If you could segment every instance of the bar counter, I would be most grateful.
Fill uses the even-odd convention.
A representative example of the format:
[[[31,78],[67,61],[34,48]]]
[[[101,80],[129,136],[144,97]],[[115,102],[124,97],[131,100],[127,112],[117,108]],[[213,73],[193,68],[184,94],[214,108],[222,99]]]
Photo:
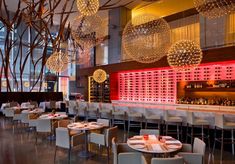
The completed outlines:
[[[114,105],[115,109],[119,109],[121,106],[123,110],[125,110],[131,112],[139,112],[144,114],[142,115],[159,115],[163,118],[164,114],[164,110],[170,110],[170,113],[173,115],[182,117],[185,125],[187,122],[187,111],[190,111],[195,112],[196,117],[204,118],[210,121],[210,124],[213,128],[214,124],[214,118],[216,113],[220,114],[224,114],[226,118],[227,119],[231,121],[235,122],[235,106],[226,106],[206,105],[201,105],[181,104],[164,104],[148,103],[136,102],[116,101],[112,101],[113,105]]]

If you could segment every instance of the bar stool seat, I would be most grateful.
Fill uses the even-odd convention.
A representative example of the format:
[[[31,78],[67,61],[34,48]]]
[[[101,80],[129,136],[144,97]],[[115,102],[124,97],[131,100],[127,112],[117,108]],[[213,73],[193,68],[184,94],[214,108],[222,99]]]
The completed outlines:
[[[226,119],[224,114],[215,114],[215,121],[214,138],[213,153],[214,153],[216,142],[217,142],[221,143],[221,147],[220,160],[223,160],[223,154],[224,144],[231,144],[232,146],[232,153],[234,156],[234,146],[235,142],[234,135],[235,126],[235,122],[229,121],[231,120]],[[226,130],[231,132],[231,138],[224,138],[228,136],[226,135],[225,137],[224,132]],[[221,130],[221,135],[219,138],[217,135],[217,131],[220,130]],[[233,119],[235,119],[235,115],[232,115]]]
[[[112,126],[117,125],[123,125],[124,129],[124,133],[126,129],[125,120],[126,122],[126,112],[128,109],[128,107],[126,106],[114,106],[112,112]]]
[[[142,125],[143,119],[144,118],[142,113],[139,112],[144,110],[142,109],[144,108],[133,107],[129,107],[129,109],[127,113],[128,121],[128,135],[129,137],[129,132],[131,127],[138,127],[142,129]]]
[[[201,116],[196,115],[196,112],[188,111],[187,114],[187,128],[186,143],[189,136],[191,139],[191,144],[193,144],[193,140],[195,137],[199,137],[200,138],[204,141],[204,138],[207,138],[208,140],[208,146],[210,150],[210,137],[209,133],[210,127],[210,122],[205,118],[204,118]],[[199,127],[201,128],[201,132],[199,133],[194,133],[194,127]],[[207,134],[204,133],[204,127],[207,127]],[[188,129],[189,125],[191,127],[191,131],[189,134]]]
[[[175,134],[175,133],[177,134],[177,138],[180,139],[180,132],[182,137],[182,126],[183,120],[180,116],[176,116],[172,114],[169,113],[169,110],[165,110],[164,112],[164,116],[165,130],[164,128],[165,132],[166,135],[171,134]],[[175,125],[177,126],[176,133],[175,130],[168,130],[168,125]]]

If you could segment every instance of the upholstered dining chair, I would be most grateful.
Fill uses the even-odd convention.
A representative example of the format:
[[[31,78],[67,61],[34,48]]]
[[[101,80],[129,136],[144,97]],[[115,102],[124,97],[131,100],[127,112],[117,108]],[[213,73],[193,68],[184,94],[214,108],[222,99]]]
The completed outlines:
[[[85,134],[83,133],[78,133],[75,135],[70,136],[69,132],[69,128],[59,127],[57,128],[56,129],[56,141],[54,157],[54,163],[56,159],[56,155],[57,147],[61,147],[62,148],[68,149],[68,159],[70,162],[71,156],[71,149],[75,147],[84,143],[85,143]]]
[[[172,158],[152,158],[151,160],[151,164],[184,164],[184,159],[181,157],[174,157]]]
[[[39,119],[37,120],[36,133],[36,142],[34,143],[38,144],[37,143],[38,134],[41,133],[52,134],[52,130],[51,121],[50,119]]]
[[[192,144],[183,144],[182,148],[182,152],[179,152],[178,155],[184,158],[184,161],[189,164],[204,164],[204,160],[206,148],[206,146],[205,142],[198,138],[194,138],[193,148],[191,145]]]
[[[146,135],[144,134],[149,135],[159,135],[159,130],[158,129],[154,130],[156,129],[141,129],[140,131],[140,135]]]
[[[90,133],[90,143],[92,143],[104,146],[105,148],[106,146],[108,161],[109,159],[109,151],[111,147],[112,143],[112,138],[113,138],[117,137],[117,133],[118,127],[116,126],[114,127],[113,127],[106,129],[105,130],[103,134],[95,133]]]
[[[118,164],[147,164],[147,162],[145,158],[142,153],[136,152],[127,152],[125,153],[119,153],[118,156]]]
[[[132,152],[136,152],[135,150],[130,148],[127,144],[128,143],[116,143],[116,138],[114,138],[116,137],[112,138],[112,144],[113,160],[113,164],[118,164],[118,154],[121,153]]]

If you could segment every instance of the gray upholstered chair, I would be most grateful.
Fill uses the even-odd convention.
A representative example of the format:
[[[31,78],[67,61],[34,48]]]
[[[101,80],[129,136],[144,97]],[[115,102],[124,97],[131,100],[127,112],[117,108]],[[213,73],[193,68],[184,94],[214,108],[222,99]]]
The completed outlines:
[[[128,143],[116,143],[116,138],[112,138],[112,144],[113,160],[113,164],[118,164],[118,154],[121,153],[132,152],[136,152],[135,150],[130,148],[127,144]]]
[[[129,107],[128,110],[127,114],[128,120],[128,135],[129,137],[129,132],[131,127],[135,127],[133,128],[140,127],[138,128],[142,129],[142,125],[144,117],[143,118],[143,113],[142,113],[144,110],[144,108],[140,107]]]
[[[216,142],[217,142],[221,143],[221,147],[220,160],[223,160],[223,154],[224,144],[231,144],[232,148],[232,152],[234,156],[234,145],[235,141],[234,136],[235,125],[234,118],[235,120],[235,115],[229,115],[225,116],[224,114],[215,114],[215,124],[214,135],[215,133],[214,139],[215,137],[213,148],[213,154],[214,152],[215,146]],[[225,130],[226,131],[230,131],[231,133],[231,138],[228,138],[230,137],[224,135]],[[217,133],[218,130],[221,130],[221,136],[219,137]]]
[[[68,149],[68,158],[70,162],[71,154],[71,149],[74,147],[79,145],[80,144],[86,143],[85,142],[85,134],[83,133],[79,133],[75,135],[71,136],[70,137],[69,130],[67,128],[59,127],[60,128],[56,128],[56,144],[55,148],[54,161],[56,160],[56,153],[57,147],[59,147],[63,148]]]
[[[183,146],[182,151],[186,151],[184,152],[182,152],[178,153],[178,155],[183,157],[185,162],[188,164],[203,164],[204,162],[205,153],[206,149],[206,145],[205,142],[198,138],[194,138],[193,148],[191,145],[192,144],[183,144]],[[193,151],[190,151],[191,150]]]
[[[173,134],[177,133],[175,134],[177,134],[177,138],[180,139],[180,132],[181,134],[181,138],[182,136],[182,126],[183,120],[180,116],[176,116],[172,114],[171,114],[169,110],[165,110],[164,112],[164,116],[165,130],[166,135]],[[175,130],[170,130],[168,129],[168,125],[175,125],[177,126],[176,131],[175,133]]]
[[[193,138],[197,136],[198,137],[200,137],[204,142],[204,138],[208,139],[208,145],[210,149],[210,138],[209,133],[210,127],[210,123],[207,119],[200,117],[198,117],[196,112],[187,111],[187,126],[186,143],[189,136],[191,139],[191,145],[193,142]],[[195,133],[194,131],[194,127],[200,127],[201,129],[201,133]],[[188,127],[191,127],[191,133],[188,132]],[[205,131],[205,126],[207,129],[207,134],[205,134],[204,129]]]
[[[39,133],[50,134],[52,134],[52,130],[51,121],[50,119],[39,119],[37,120],[36,133],[36,143],[37,145],[37,141],[38,135]]]
[[[147,162],[145,158],[142,153],[136,152],[127,152],[125,153],[119,153],[118,156],[118,164],[147,164]]]
[[[117,136],[117,131],[118,129],[116,125],[115,127],[113,127],[106,129],[105,130],[103,134],[95,133],[90,133],[90,143],[92,143],[100,145],[106,147],[108,160],[109,158],[109,149],[111,148],[112,142],[112,138],[118,137]]]
[[[159,135],[159,130],[151,129],[141,129],[140,131],[140,135],[146,135],[144,134],[151,135]]]
[[[174,157],[172,158],[152,158],[151,160],[151,164],[184,164],[184,159],[181,157]]]

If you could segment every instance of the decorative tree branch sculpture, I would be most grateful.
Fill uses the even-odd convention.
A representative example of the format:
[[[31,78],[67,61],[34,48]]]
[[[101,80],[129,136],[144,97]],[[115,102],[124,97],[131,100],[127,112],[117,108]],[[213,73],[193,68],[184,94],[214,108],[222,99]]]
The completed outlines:
[[[14,81],[16,91],[24,92],[23,81],[24,74],[28,71],[30,74],[30,91],[34,90],[35,86],[39,83],[39,91],[41,91],[45,64],[48,58],[47,53],[48,48],[52,48],[53,52],[60,50],[61,43],[66,42],[71,34],[70,25],[68,21],[70,15],[78,12],[72,10],[77,0],[42,0],[38,1],[34,0],[18,0],[17,8],[16,11],[10,11],[8,4],[9,0],[0,0],[0,21],[3,25],[0,29],[5,28],[5,39],[0,38],[0,42],[4,43],[4,49],[0,49],[0,61],[1,65],[0,72],[0,90],[1,92],[2,78],[6,78],[6,83],[7,91],[9,92],[13,91],[13,86],[10,85],[10,78]],[[115,3],[111,0],[107,0],[105,3],[100,5],[99,10],[106,10],[126,6],[133,2],[133,1],[128,2],[123,5],[117,5],[123,0],[116,1]],[[38,57],[35,51],[40,49],[42,54]],[[26,67],[28,62],[32,63],[29,71]],[[55,22],[55,17],[59,18],[59,22]],[[56,36],[53,36],[53,32],[57,32]],[[24,39],[28,36],[27,40]]]

